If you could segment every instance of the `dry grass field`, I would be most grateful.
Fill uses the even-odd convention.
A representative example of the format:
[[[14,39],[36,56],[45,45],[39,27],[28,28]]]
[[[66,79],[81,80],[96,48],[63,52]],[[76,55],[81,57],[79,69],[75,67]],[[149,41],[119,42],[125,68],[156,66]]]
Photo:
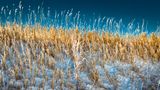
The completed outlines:
[[[44,8],[38,6],[38,10],[32,10],[31,11],[29,7],[28,13],[24,13],[21,1],[18,7],[15,6],[10,9],[6,6],[1,8],[0,15],[0,90],[160,90],[160,30],[160,26],[158,30],[152,33],[148,33],[145,25],[143,22],[138,24],[133,20],[126,26],[121,20],[117,21],[111,18],[101,17],[96,18],[87,20],[88,17],[82,16],[79,12],[74,15],[73,10],[63,11],[59,13],[56,10],[53,16],[48,9],[48,13],[43,12]]]
[[[8,25],[4,26],[0,26],[0,58],[1,62],[0,66],[1,70],[0,79],[0,83],[1,89],[38,89],[42,89],[49,90],[47,89],[74,90],[81,90],[88,89],[92,90],[107,89],[127,89],[131,90],[138,89],[152,89],[156,90],[158,87],[158,81],[160,78],[160,41],[160,37],[153,33],[148,37],[145,32],[138,35],[139,36],[130,35],[120,36],[118,33],[114,34],[106,32],[102,32],[102,34],[92,31],[87,32],[83,32],[83,33],[76,28],[72,30],[67,30],[51,28],[49,30],[45,27],[42,27],[39,25],[33,27],[27,26],[23,27],[17,24],[12,25]]]

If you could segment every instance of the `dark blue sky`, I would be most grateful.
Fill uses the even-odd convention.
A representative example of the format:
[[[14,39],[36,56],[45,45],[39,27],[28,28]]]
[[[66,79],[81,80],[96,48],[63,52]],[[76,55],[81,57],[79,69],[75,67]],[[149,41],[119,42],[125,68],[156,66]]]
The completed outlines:
[[[52,11],[53,10],[65,10],[72,9],[72,7],[75,12],[78,11],[82,12],[80,13],[91,15],[94,13],[97,15],[112,17],[120,18],[143,19],[156,23],[160,21],[160,0],[21,0],[24,7],[27,8],[30,4],[32,8],[37,8],[39,4],[40,5],[41,5],[43,1],[43,7],[45,8],[50,7]],[[0,0],[0,6],[5,6],[7,5],[11,7],[12,9],[12,4],[18,5],[19,1],[20,0]]]

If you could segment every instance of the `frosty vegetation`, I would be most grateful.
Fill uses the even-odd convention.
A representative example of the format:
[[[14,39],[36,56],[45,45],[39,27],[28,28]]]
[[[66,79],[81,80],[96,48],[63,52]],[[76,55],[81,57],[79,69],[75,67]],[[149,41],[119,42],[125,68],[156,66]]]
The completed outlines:
[[[89,24],[81,17],[79,11],[74,17],[72,10],[61,12],[61,14],[57,14],[57,11],[54,15],[54,17],[52,20],[49,10],[46,17],[43,12],[43,8],[38,7],[38,13],[40,13],[40,18],[35,11],[30,10],[28,17],[28,22],[23,23],[22,17],[23,13],[23,8],[20,1],[19,7],[13,10],[9,10],[6,6],[1,8],[0,42],[0,89],[5,90],[16,90],[20,89],[25,90],[40,90],[38,89],[51,90],[160,90],[160,41],[159,28],[157,28],[157,31],[152,33],[148,33],[145,31],[144,24],[135,26],[133,22],[129,23],[125,28],[121,20],[117,22],[110,18],[101,18],[95,19]],[[14,21],[9,19],[14,15]],[[130,32],[124,31],[120,31],[124,29]],[[47,19],[49,22],[44,23]]]

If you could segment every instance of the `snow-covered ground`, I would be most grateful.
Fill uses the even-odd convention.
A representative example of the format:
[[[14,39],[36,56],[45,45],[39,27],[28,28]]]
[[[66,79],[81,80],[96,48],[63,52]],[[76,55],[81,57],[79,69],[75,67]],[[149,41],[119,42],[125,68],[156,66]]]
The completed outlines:
[[[32,72],[29,68],[25,68],[25,72],[21,73],[19,71],[19,76],[18,74],[19,80],[14,77],[13,67],[14,68],[10,60],[7,60],[6,65],[7,65],[7,69],[2,68],[2,64],[0,64],[1,66],[0,75],[1,83],[1,89],[5,90],[6,89],[12,89],[16,90],[18,88],[23,90],[27,89],[28,90],[32,89],[33,90],[43,89],[48,90],[53,90],[52,83],[54,80],[54,89],[57,90],[61,89],[62,86],[63,90],[68,90],[72,89],[73,90],[77,89],[92,90],[139,90],[150,89],[159,90],[160,88],[158,85],[160,85],[160,62],[153,63],[151,60],[146,61],[137,59],[134,60],[134,66],[131,64],[119,61],[120,60],[111,61],[107,61],[103,62],[103,65],[98,64],[98,61],[96,64],[94,68],[89,68],[87,67],[90,67],[90,61],[86,61],[86,67],[89,69],[83,70],[79,69],[78,76],[79,74],[79,78],[78,82],[75,78],[75,65],[74,63],[71,59],[67,58],[64,60],[60,61],[56,61],[55,65],[55,69],[51,69],[46,66],[45,66],[44,70],[42,69],[43,65],[42,67],[38,67],[37,63],[33,61],[32,64],[33,65]],[[91,74],[92,70],[94,70],[98,72],[98,81],[94,82],[91,78],[90,74]],[[69,70],[71,75],[68,74]],[[84,64],[82,61],[80,64]],[[63,84],[60,83],[63,82]]]

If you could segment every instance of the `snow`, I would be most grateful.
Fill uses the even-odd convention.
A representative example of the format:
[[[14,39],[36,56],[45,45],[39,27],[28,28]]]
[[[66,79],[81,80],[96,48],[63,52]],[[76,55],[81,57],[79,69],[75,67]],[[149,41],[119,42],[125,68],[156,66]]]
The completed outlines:
[[[160,63],[153,63],[149,61],[145,61],[137,59],[135,59],[134,62],[136,66],[139,70],[139,72],[132,70],[132,64],[119,61],[118,60],[113,62],[107,62],[107,60],[104,64],[104,67],[98,64],[94,67],[98,72],[99,78],[99,82],[97,82],[101,84],[101,86],[97,85],[93,85],[95,84],[90,80],[89,75],[90,72],[84,71],[79,71],[78,74],[80,79],[80,83],[84,89],[89,90],[103,90],[107,89],[112,90],[116,89],[121,90],[141,90],[145,87],[146,88],[150,85],[159,85],[160,87]],[[54,73],[53,69],[50,69],[45,66],[45,74],[48,78],[48,80],[46,80],[42,73],[42,69],[40,67],[39,69],[37,68],[37,65],[34,61],[33,64],[33,68],[32,73],[30,69],[26,68],[25,71],[25,75],[22,77],[27,77],[28,80],[29,78],[29,82],[27,90],[33,89],[32,90],[42,89],[41,87],[40,87],[43,81],[45,81],[43,89],[45,90],[52,90],[51,87],[51,80],[54,79],[56,80],[58,78],[54,78],[53,71]],[[55,66],[57,69],[62,70],[64,71],[64,75],[63,79],[65,83],[63,84],[70,83],[71,83],[72,87],[75,88],[77,81],[75,78],[75,66],[73,61],[69,58],[65,58],[65,60],[59,61],[61,60],[57,60]],[[3,82],[6,81],[6,84],[10,84],[9,85],[13,84],[13,86],[21,87],[22,90],[25,90],[23,86],[23,79],[21,80],[17,80],[13,79],[9,73],[7,73],[8,71],[6,71],[0,70],[0,75],[5,78],[3,78]],[[55,85],[54,89],[60,89],[60,80],[57,80],[57,83],[55,80]],[[9,59],[8,61],[7,59],[6,66],[11,67],[7,70],[10,70],[14,68],[11,68],[13,66]],[[69,78],[67,77],[67,73],[70,68],[71,72],[71,77]],[[36,69],[36,67],[38,70],[38,75],[36,77],[34,74],[34,69]],[[64,90],[69,90],[69,88],[67,86],[63,85]],[[33,85],[34,86],[30,85],[33,83],[32,81],[34,77],[35,81],[35,86]],[[86,66],[90,65],[88,61],[86,65]],[[115,87],[114,83],[117,83],[117,87]],[[113,83],[112,80],[116,80],[115,79],[117,80]],[[144,81],[142,77],[142,75],[144,77]]]

